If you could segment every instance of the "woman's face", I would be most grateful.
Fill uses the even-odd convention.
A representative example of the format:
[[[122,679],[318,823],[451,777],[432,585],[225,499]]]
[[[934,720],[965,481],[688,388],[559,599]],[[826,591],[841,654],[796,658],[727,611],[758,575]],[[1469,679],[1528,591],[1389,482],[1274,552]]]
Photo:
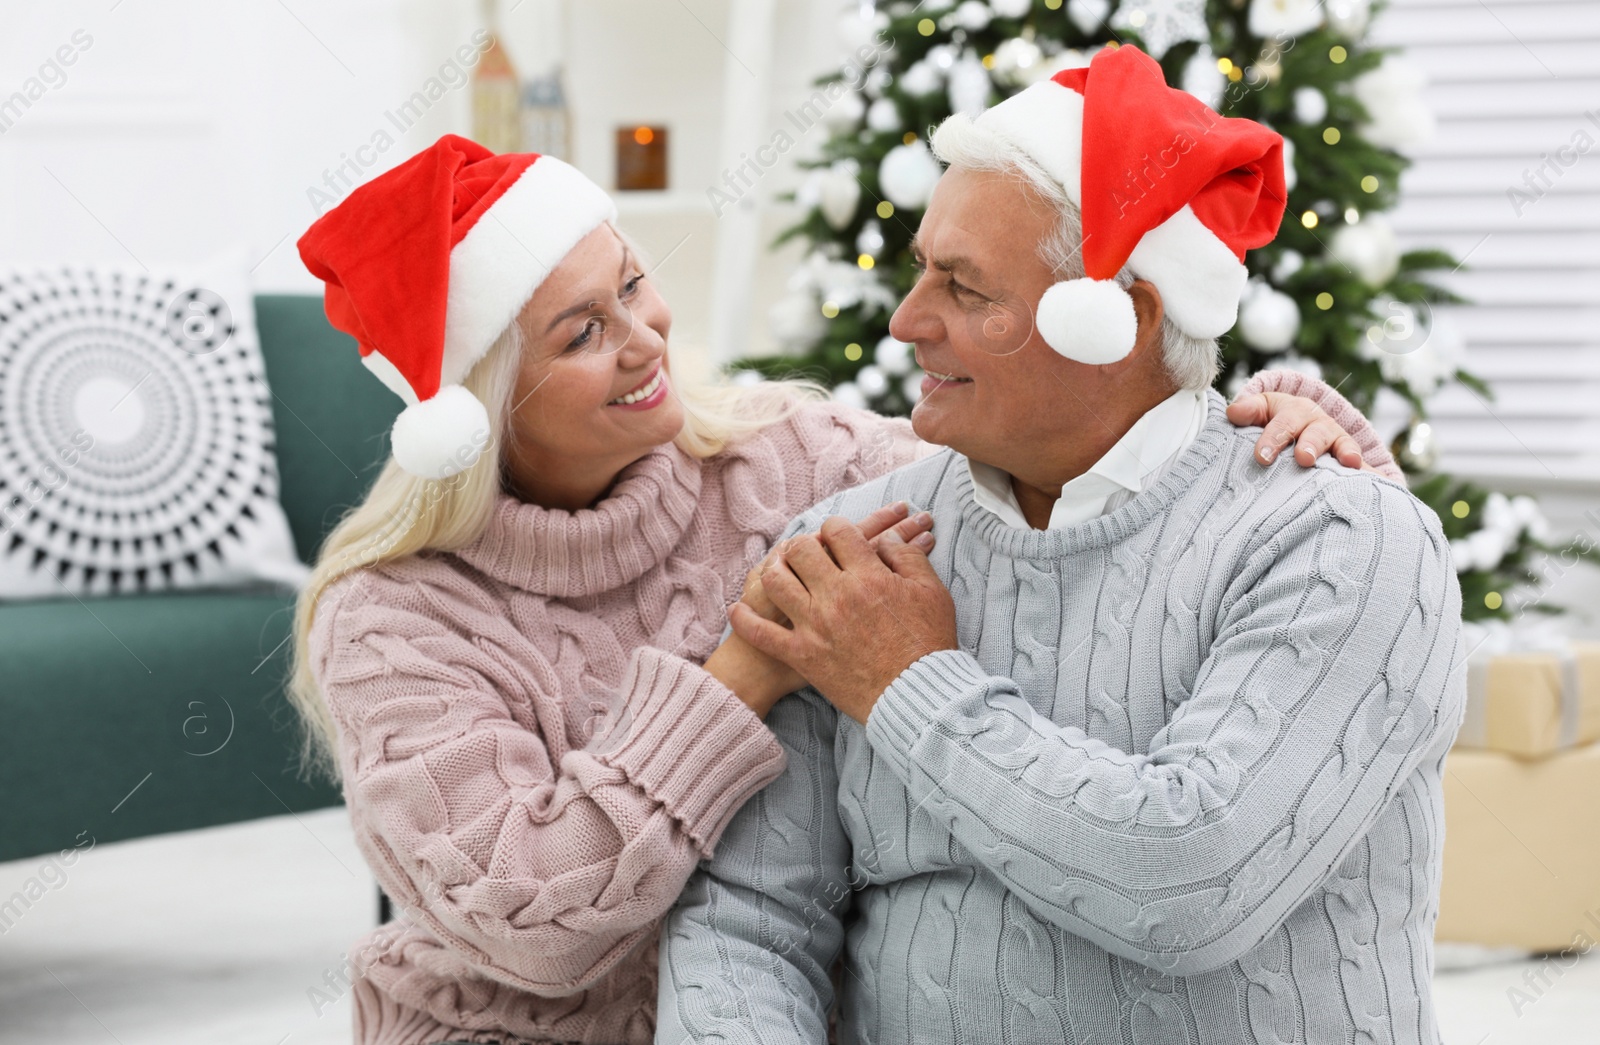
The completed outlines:
[[[604,224],[583,238],[537,289],[519,317],[524,335],[522,362],[513,398],[512,440],[507,467],[527,490],[576,490],[598,480],[604,486],[622,468],[675,437],[683,427],[684,409],[669,384],[666,352],[672,314],[615,229]]]

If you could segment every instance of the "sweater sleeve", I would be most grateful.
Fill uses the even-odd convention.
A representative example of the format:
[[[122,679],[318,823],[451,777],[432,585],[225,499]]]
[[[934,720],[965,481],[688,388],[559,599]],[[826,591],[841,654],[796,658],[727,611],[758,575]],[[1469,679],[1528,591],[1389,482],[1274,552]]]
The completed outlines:
[[[1190,695],[1171,694],[1177,709],[1142,754],[1125,752],[1036,714],[1055,694],[1024,696],[1012,680],[989,674],[967,651],[949,650],[924,656],[893,681],[870,714],[865,732],[876,756],[904,783],[915,806],[928,812],[1042,918],[1168,976],[1204,973],[1237,960],[1283,923],[1363,836],[1406,777],[1426,757],[1443,757],[1464,707],[1464,677],[1455,666],[1461,598],[1437,519],[1394,485],[1343,474],[1332,478],[1287,527],[1261,540],[1233,581]]]
[[[1255,374],[1235,398],[1266,392],[1280,392],[1309,399],[1317,404],[1356,441],[1361,450],[1364,461],[1381,475],[1402,485],[1406,483],[1405,476],[1381,438],[1365,416],[1334,388],[1317,378],[1286,369],[1268,369]]]
[[[821,1045],[828,1040],[827,1015],[834,999],[830,973],[844,942],[844,921],[852,896],[847,873],[850,846],[837,810],[837,775],[833,751],[838,712],[809,687],[778,702],[767,719],[783,746],[788,762],[781,776],[737,812],[714,858],[691,879],[661,938],[656,1040],[659,1045],[690,1042],[755,1043],[780,1041]]]
[[[589,705],[560,690],[558,673],[508,621],[486,613],[477,634],[466,635],[432,615],[397,606],[418,601],[350,596],[359,575],[330,589],[346,588],[334,608],[324,601],[312,638],[322,691],[336,723],[345,791],[368,860],[386,892],[439,939],[496,980],[542,995],[570,994],[596,982],[654,931],[699,860],[711,853],[734,810],[782,770],[783,752],[759,718],[699,665],[650,647],[633,651],[619,688],[596,692]],[[583,749],[567,745],[566,715],[602,708],[605,724]]]

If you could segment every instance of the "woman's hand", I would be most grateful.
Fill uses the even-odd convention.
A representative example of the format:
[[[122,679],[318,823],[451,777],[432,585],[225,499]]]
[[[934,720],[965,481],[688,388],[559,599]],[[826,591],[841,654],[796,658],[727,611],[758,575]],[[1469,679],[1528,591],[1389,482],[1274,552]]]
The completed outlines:
[[[1242,427],[1261,425],[1264,429],[1256,444],[1256,459],[1265,464],[1271,464],[1285,446],[1294,443],[1294,458],[1297,464],[1309,468],[1323,453],[1331,453],[1339,463],[1354,469],[1378,471],[1366,463],[1356,440],[1313,400],[1280,392],[1263,392],[1242,397],[1227,407],[1226,416],[1232,424]]]
[[[761,652],[731,632],[728,637],[707,659],[702,667],[721,681],[762,718],[781,697],[808,684],[803,677],[783,663]],[[924,512],[908,518],[908,506],[902,501],[870,513],[859,526],[876,550],[878,537],[892,528],[901,540],[927,553],[934,545],[932,516]],[[818,539],[809,533],[792,538],[775,546],[748,574],[740,601],[765,619],[787,627],[789,622],[768,597],[762,585],[761,576],[794,542]]]

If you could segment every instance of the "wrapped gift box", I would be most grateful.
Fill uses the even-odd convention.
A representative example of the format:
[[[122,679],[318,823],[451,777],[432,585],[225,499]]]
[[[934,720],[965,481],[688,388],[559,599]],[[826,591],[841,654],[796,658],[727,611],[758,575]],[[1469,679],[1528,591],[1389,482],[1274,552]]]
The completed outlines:
[[[1600,941],[1600,744],[1593,744],[1530,762],[1500,752],[1454,749],[1446,758],[1444,780],[1446,824],[1440,906],[1436,937],[1439,941],[1557,952],[1584,940]]]
[[[1551,649],[1501,652],[1480,647],[1468,661],[1468,706],[1455,746],[1490,750],[1536,759],[1600,739],[1600,643],[1557,641]]]

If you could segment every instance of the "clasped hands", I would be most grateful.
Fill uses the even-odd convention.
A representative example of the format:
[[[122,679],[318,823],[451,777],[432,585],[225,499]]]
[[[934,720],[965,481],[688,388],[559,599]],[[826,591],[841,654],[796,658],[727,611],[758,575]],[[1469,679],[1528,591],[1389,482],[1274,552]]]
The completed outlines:
[[[926,557],[934,545],[931,517],[924,513],[907,518],[908,508],[901,502],[876,511],[857,524],[841,516],[829,516],[816,533],[798,535],[779,543],[748,575],[743,596],[728,612],[733,632],[705,663],[708,672],[736,682],[731,688],[761,716],[784,695],[809,683],[846,715],[864,724],[881,693],[909,666],[928,653],[957,647],[954,601]]]

